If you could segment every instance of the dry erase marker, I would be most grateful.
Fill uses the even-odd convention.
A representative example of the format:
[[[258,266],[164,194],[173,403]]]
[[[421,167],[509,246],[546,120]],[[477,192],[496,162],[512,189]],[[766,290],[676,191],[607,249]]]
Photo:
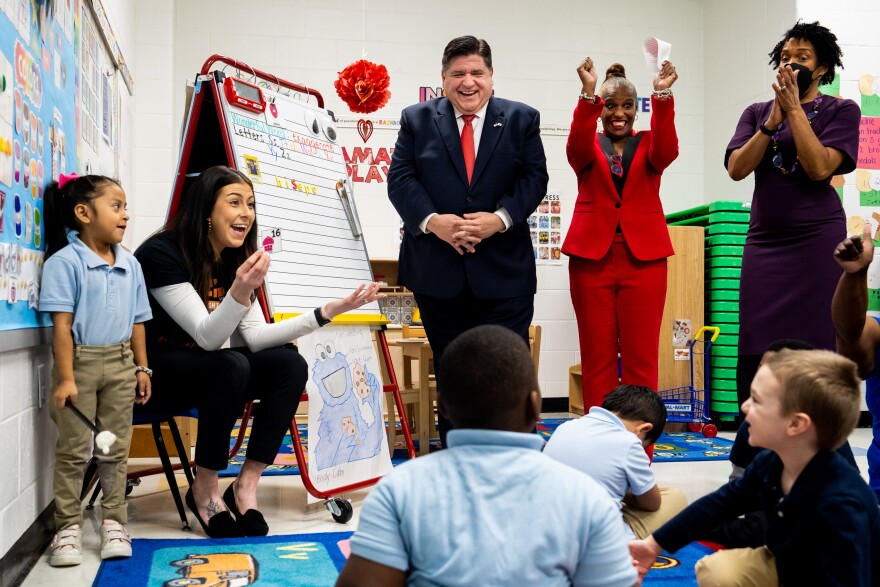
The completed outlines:
[[[30,185],[30,164],[31,160],[29,148],[24,147],[23,152],[22,164],[23,174],[23,184],[26,191]]]
[[[17,87],[14,91],[15,113],[15,129],[16,133],[21,133],[22,119],[22,107],[23,105],[22,96],[19,89]]]
[[[41,213],[39,208],[34,207],[33,215],[34,227],[34,244],[35,248],[40,248],[41,244]]]
[[[23,114],[22,129],[23,141],[24,145],[28,145],[30,142],[30,115],[29,108],[26,102],[23,105]]]
[[[34,112],[31,110],[30,117],[30,131],[31,139],[30,144],[32,152],[36,153],[37,149],[37,120]]]
[[[26,202],[25,209],[25,240],[26,244],[31,242],[32,231],[33,221],[32,211],[32,207],[30,202]]]
[[[21,201],[19,195],[15,193],[14,200],[14,220],[16,237],[19,238],[21,237],[22,228],[21,223]]]
[[[17,184],[20,180],[20,171],[22,154],[21,143],[16,139],[14,142],[14,180]]]
[[[35,199],[37,198],[37,184],[38,186],[37,178],[38,180],[37,171],[37,158],[35,154],[31,159],[30,172],[30,176],[32,180],[31,184],[32,198]]]
[[[37,164],[37,196],[36,194],[37,199],[42,199],[43,195],[44,183],[44,169],[42,159]]]

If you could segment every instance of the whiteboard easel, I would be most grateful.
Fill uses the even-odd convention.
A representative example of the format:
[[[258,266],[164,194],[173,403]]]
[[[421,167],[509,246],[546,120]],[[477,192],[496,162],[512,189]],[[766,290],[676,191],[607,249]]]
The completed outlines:
[[[280,319],[311,311],[328,300],[345,297],[359,285],[374,280],[364,240],[359,233],[357,214],[332,113],[322,108],[323,101],[314,90],[275,79],[273,83],[260,83],[265,111],[256,111],[230,102],[223,88],[228,76],[221,70],[208,70],[214,64],[209,60],[198,77],[193,91],[169,214],[173,214],[188,184],[205,168],[220,164],[236,167],[253,181],[258,213],[258,240],[272,250],[272,262],[266,281],[271,294],[268,298],[271,314]],[[334,323],[380,324],[386,322],[375,302],[334,319]],[[238,70],[251,84],[259,83],[256,73],[244,76]],[[301,95],[315,100],[303,101]]]
[[[266,280],[271,295],[262,287],[258,297],[267,321],[309,312],[327,300],[346,296],[360,284],[374,280],[365,246],[357,225],[357,212],[346,177],[345,161],[336,136],[334,114],[323,109],[323,100],[316,91],[283,81],[231,59],[215,55],[207,60],[196,80],[188,110],[181,152],[168,213],[171,219],[190,184],[203,170],[215,165],[233,166],[252,179],[257,206],[259,241],[272,245],[272,260]],[[311,480],[295,421],[290,428],[303,482],[310,496],[323,500],[337,521],[344,522],[351,517],[351,505],[334,496],[374,484],[391,467],[381,410],[364,404],[377,400],[377,364],[364,359],[366,353],[376,357],[371,341],[346,350],[354,362],[333,372],[346,373],[345,368],[361,374],[372,384],[345,391],[347,404],[358,410],[350,416],[338,406],[325,419],[347,424],[346,436],[333,439],[339,444],[355,442],[354,446],[381,447],[378,454],[352,449],[350,458],[321,472],[329,479],[339,479],[338,470],[345,472],[344,486],[330,487],[319,479]],[[375,302],[334,319],[334,324],[381,325],[388,323]],[[399,414],[404,412],[384,332],[376,335],[391,382],[380,387],[384,393],[392,393]],[[242,68],[253,74],[246,90],[252,103],[246,108],[230,101],[225,82],[241,78]],[[342,328],[318,331],[325,338],[352,338],[356,329],[343,335]],[[239,77],[229,77],[221,70],[211,70],[217,60],[235,67]],[[410,459],[416,456],[406,420],[401,421]],[[310,462],[315,461],[312,452],[321,437],[312,417],[308,425],[316,431],[314,442],[309,442]],[[323,406],[319,393],[309,405]],[[381,425],[382,438],[373,436]],[[283,86],[295,95],[282,92]],[[297,99],[304,94],[308,101]]]

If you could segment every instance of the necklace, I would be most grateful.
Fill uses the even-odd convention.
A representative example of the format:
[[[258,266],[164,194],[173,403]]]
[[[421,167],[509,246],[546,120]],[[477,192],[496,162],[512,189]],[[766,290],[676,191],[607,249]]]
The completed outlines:
[[[776,132],[772,136],[772,145],[774,154],[772,158],[772,163],[782,174],[786,175],[795,172],[799,160],[796,154],[794,164],[788,170],[783,164],[782,155],[779,150],[778,141],[781,132],[783,128],[783,124],[781,122]],[[823,96],[820,92],[813,102],[811,111],[806,114],[809,124],[812,126],[814,120],[818,114],[819,107],[822,101]]]

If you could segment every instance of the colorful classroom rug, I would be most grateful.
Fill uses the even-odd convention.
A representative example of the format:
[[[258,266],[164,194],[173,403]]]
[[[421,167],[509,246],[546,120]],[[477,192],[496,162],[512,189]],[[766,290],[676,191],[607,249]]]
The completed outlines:
[[[654,446],[654,462],[675,462],[727,460],[734,441],[717,437],[713,438],[707,438],[700,433],[686,432],[674,432],[672,433],[663,433]]]
[[[134,587],[174,587],[180,585],[293,585],[313,587],[332,587],[349,553],[348,544],[351,532],[301,534],[235,539],[136,539],[132,540],[133,556],[129,559],[103,561],[92,587],[117,587],[122,585]]]
[[[655,444],[654,462],[678,462],[720,460],[727,460],[733,441],[720,438],[707,438],[699,433],[685,432],[663,433]],[[266,468],[263,475],[299,475],[291,434],[287,434],[273,464]],[[227,469],[220,472],[220,477],[235,477],[244,461],[248,437],[246,436],[243,445],[235,456],[230,460]],[[547,419],[539,420],[536,431],[547,441],[557,427],[569,419],[565,418]],[[404,447],[402,435],[399,435],[391,463],[397,465],[407,460],[407,452]],[[299,424],[298,428],[304,452],[307,452],[308,428],[306,424]],[[232,430],[230,448],[234,446],[238,431],[238,426]],[[440,446],[438,439],[431,439],[431,451],[439,450]]]
[[[306,587],[332,587],[348,556],[351,532],[300,534],[238,539],[136,539],[132,540],[133,554],[132,558],[102,562],[92,587],[172,587],[186,585],[294,585]],[[685,587],[696,586],[694,563],[712,550],[698,542],[680,549],[675,555],[662,554],[644,580],[643,586],[666,586]]]
[[[712,554],[715,550],[701,543],[694,542],[679,550],[673,555],[663,551],[645,577],[642,584],[643,587],[665,586],[674,587],[694,587],[698,585],[696,580],[694,567],[697,561],[707,555]]]

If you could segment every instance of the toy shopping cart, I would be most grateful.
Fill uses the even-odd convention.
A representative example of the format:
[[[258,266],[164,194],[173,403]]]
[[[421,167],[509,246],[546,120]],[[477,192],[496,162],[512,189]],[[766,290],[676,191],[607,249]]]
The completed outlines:
[[[697,333],[690,345],[690,385],[658,391],[667,409],[667,422],[688,423],[691,432],[701,432],[707,438],[714,438],[719,431],[710,418],[710,348],[720,333],[720,328],[711,326],[703,326]],[[711,338],[703,335],[711,332]]]

